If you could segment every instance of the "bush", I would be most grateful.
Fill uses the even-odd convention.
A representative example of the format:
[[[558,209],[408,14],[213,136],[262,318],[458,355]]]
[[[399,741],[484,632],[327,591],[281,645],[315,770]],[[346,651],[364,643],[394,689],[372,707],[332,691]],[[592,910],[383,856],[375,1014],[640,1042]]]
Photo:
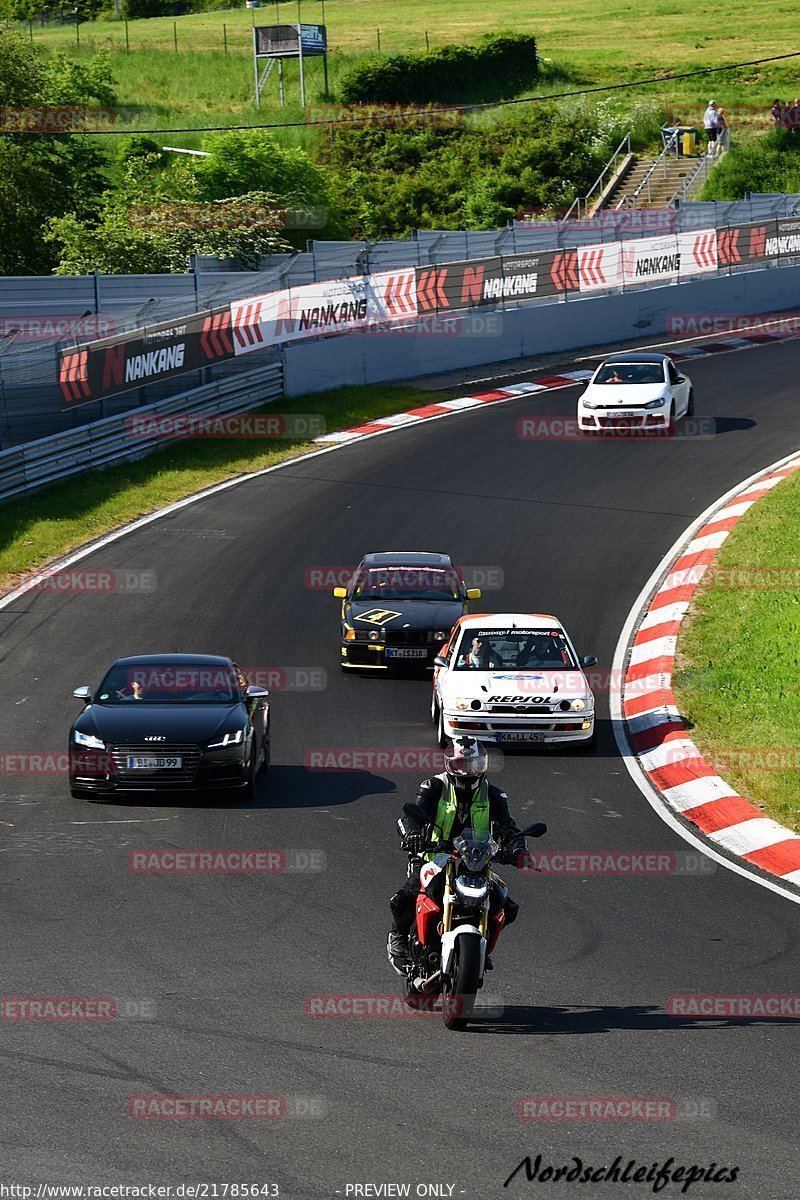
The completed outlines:
[[[489,100],[515,95],[534,84],[537,78],[536,39],[528,35],[487,35],[474,46],[448,45],[427,53],[395,55],[385,59],[369,59],[351,70],[343,78],[340,89],[341,98],[345,104],[371,103],[405,104],[444,103]]]
[[[740,146],[734,145],[712,171],[700,197],[704,200],[732,200],[744,198],[749,192],[800,192],[800,134],[784,129],[775,129]]]

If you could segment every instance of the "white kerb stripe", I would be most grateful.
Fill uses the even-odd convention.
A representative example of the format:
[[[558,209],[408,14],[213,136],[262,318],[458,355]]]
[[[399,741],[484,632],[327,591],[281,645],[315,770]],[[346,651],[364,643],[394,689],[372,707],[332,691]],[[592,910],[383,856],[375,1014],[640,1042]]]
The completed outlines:
[[[641,713],[627,719],[629,730],[634,734],[640,733],[660,724],[673,724],[676,730],[680,730],[684,727],[675,705],[662,705],[648,712]]]
[[[685,759],[698,758],[702,757],[693,742],[688,738],[681,738],[667,742],[656,748],[639,754],[639,760],[645,771],[652,771]]]
[[[689,601],[682,601],[672,603],[650,611],[640,624],[639,630],[643,630],[669,622],[682,620],[689,607]]]
[[[665,656],[674,657],[677,641],[677,636],[663,636],[647,641],[632,648],[629,666],[635,666]]]
[[[363,436],[361,432],[345,431],[333,432],[319,436],[314,439],[314,443],[341,442],[355,440]]]
[[[754,817],[708,835],[713,841],[735,853],[744,854],[759,850],[776,843],[791,840],[800,840],[798,836],[768,817]]]
[[[453,410],[458,410],[471,407],[481,406],[483,402],[473,397],[462,397],[455,399],[436,401],[437,406]]]
[[[668,591],[672,589],[689,585],[697,586],[708,569],[709,564],[699,564],[692,567],[670,572],[659,589],[659,592]]]
[[[390,427],[416,423],[423,419],[418,416],[407,413],[401,413],[385,417],[376,418],[374,421],[366,422],[366,424],[371,424]]]
[[[719,776],[709,776],[694,780],[663,790],[662,794],[665,800],[675,809],[682,812],[719,799],[738,796],[737,792]]]
[[[712,534],[702,535],[694,539],[685,549],[684,555],[692,555],[710,549],[717,549],[722,545],[729,535],[729,531],[723,530]]]
[[[743,515],[756,501],[750,500],[731,504],[722,509],[717,512],[710,523],[722,520]]]

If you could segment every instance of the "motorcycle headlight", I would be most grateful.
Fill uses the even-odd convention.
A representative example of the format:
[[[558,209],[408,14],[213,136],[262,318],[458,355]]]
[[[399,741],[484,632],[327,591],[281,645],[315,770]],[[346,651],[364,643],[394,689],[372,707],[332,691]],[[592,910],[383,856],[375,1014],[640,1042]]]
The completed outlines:
[[[73,740],[75,744],[92,749],[101,750],[105,750],[105,743],[99,738],[94,735],[75,730],[73,734]]]
[[[456,876],[455,889],[458,895],[463,899],[469,902],[478,903],[485,899],[488,889],[488,881],[484,876],[463,874]]]
[[[216,741],[208,743],[208,749],[220,748],[240,744],[243,740],[247,729],[239,729],[234,732],[228,732],[224,734],[222,738]]]
[[[580,712],[585,710],[586,704],[584,700],[580,698],[577,698],[572,701],[571,706],[571,710],[575,712]]]
[[[667,402],[667,398],[662,396],[647,403],[644,406],[645,409],[653,409],[661,407]]]

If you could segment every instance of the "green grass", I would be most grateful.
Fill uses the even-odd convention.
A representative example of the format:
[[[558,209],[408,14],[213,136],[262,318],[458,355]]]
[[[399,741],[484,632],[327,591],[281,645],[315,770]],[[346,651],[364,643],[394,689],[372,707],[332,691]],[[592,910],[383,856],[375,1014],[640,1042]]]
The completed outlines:
[[[19,574],[34,570],[117,527],[222,480],[276,464],[288,458],[320,448],[312,443],[262,439],[242,440],[210,439],[179,442],[135,463],[119,465],[57,484],[31,496],[5,502],[0,507],[0,592],[8,591]],[[348,428],[363,421],[431,403],[437,396],[413,387],[372,385],[360,387],[345,387],[332,392],[314,393],[264,407],[264,412],[321,414],[327,430]]]
[[[542,0],[536,5],[458,0],[354,0],[329,0],[324,9],[331,48],[329,63],[332,89],[341,73],[366,53],[375,53],[380,28],[382,53],[424,49],[427,30],[431,47],[450,42],[467,42],[484,33],[509,29],[536,34],[540,55],[585,84],[619,83],[652,74],[695,69],[788,52],[785,5],[775,0],[730,0],[723,22],[711,2],[699,6],[690,0],[657,0],[641,15],[614,0],[577,0],[566,8],[561,0]],[[81,26],[79,57],[100,49],[110,49],[121,104],[139,108],[134,124],[157,126],[303,119],[297,97],[296,64],[288,64],[287,90],[292,104],[283,110],[277,106],[276,83],[260,114],[252,105],[251,27],[254,15],[260,24],[297,20],[296,6],[286,3],[257,10],[238,9],[129,22],[130,53],[125,52],[125,28],[122,22],[100,21]],[[643,88],[632,94],[651,97],[677,109],[683,118],[697,119],[711,94],[730,111],[733,127],[766,124],[766,110],[775,95],[795,96],[799,61]],[[33,42],[77,52],[76,27],[33,27]],[[321,62],[308,62],[308,104],[318,105],[323,95]],[[321,19],[321,4],[305,2],[300,11],[307,22]],[[223,53],[223,24],[227,28],[228,54]],[[178,54],[172,41],[177,27]]]
[[[751,509],[725,543],[690,608],[690,619],[679,638],[675,691],[680,711],[693,723],[692,736],[702,752],[732,786],[782,824],[800,832],[800,474],[793,475]],[[785,757],[775,765],[764,761],[765,751],[785,751]],[[776,580],[790,584],[783,591],[766,584]]]

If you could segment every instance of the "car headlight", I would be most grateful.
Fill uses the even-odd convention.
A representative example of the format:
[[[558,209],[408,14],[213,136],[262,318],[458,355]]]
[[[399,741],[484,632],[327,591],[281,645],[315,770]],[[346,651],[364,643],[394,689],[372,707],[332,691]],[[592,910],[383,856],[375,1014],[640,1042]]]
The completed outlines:
[[[646,409],[653,409],[661,407],[667,402],[667,398],[663,396],[646,403],[643,407]]]
[[[444,631],[434,631],[433,637],[436,642],[444,642],[448,638],[448,633]]]
[[[214,742],[208,742],[208,749],[219,748],[240,744],[244,738],[247,729],[239,729],[234,732],[225,733],[221,739]]]
[[[584,700],[580,698],[575,698],[571,703],[571,710],[575,712],[580,712],[585,710],[586,704]]]
[[[595,401],[581,397],[581,404],[587,409],[591,410],[600,408],[604,407],[603,402]]]
[[[460,711],[464,711],[468,710],[471,701],[467,698],[462,697],[456,699],[455,704],[455,708]]]
[[[73,733],[73,739],[74,743],[91,749],[101,750],[105,750],[105,743],[99,738],[94,735],[88,734],[75,730]]]

